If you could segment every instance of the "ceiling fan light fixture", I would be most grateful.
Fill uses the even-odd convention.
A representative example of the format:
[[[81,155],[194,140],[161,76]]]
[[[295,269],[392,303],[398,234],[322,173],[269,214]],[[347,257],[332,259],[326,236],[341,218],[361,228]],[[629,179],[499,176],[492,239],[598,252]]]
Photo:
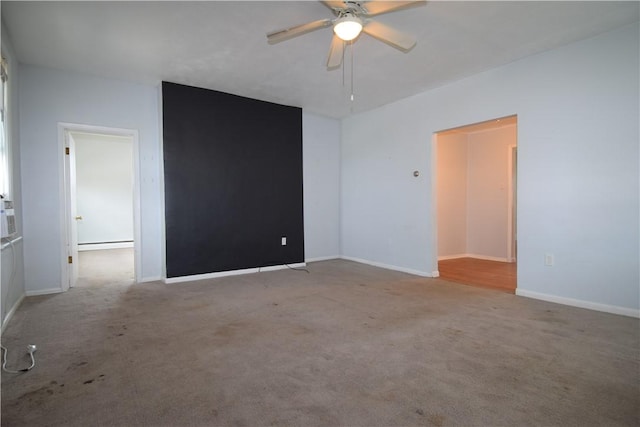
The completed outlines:
[[[335,24],[333,29],[335,34],[341,39],[345,41],[350,41],[356,38],[361,32],[363,27],[361,19],[357,17],[350,14],[346,14],[346,15],[338,19]]]

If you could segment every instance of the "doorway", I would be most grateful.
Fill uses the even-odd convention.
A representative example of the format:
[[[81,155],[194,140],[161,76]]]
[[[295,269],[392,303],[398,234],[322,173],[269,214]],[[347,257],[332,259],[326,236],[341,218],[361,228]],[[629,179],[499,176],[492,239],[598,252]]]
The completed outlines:
[[[97,285],[111,283],[136,283],[139,279],[139,174],[137,166],[138,143],[137,131],[121,129],[69,124],[60,124],[60,132],[64,147],[65,229],[63,239],[67,256],[63,276],[64,290],[77,285]]]
[[[516,258],[517,250],[517,183],[517,116],[511,116],[438,132],[434,137],[436,226],[438,274],[444,279],[475,286],[487,287],[513,293],[517,286]]]

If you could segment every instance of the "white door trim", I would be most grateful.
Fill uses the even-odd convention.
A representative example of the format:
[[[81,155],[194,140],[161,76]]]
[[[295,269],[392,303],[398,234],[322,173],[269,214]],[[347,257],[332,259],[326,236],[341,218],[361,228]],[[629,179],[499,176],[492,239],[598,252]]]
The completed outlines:
[[[74,287],[77,278],[79,270],[77,222],[74,218],[77,214],[77,197],[76,182],[77,178],[76,171],[76,158],[75,160],[76,149],[75,140],[70,130],[64,130],[65,144],[65,161],[65,187],[67,191],[65,199],[66,203],[64,212],[67,212],[68,226],[68,236],[67,255],[72,257],[73,262],[68,266],[69,272],[69,287]]]
[[[511,144],[508,146],[507,161],[508,176],[507,189],[508,204],[507,221],[507,258],[508,262],[516,262],[516,256],[514,256],[516,234],[514,237],[515,231],[513,226],[517,226],[517,220],[515,207],[517,203],[517,185],[514,181],[514,174],[517,181],[517,162],[514,158],[517,148],[517,144]]]
[[[136,283],[141,282],[141,256],[140,252],[141,246],[140,199],[139,138],[138,130],[60,122],[58,126],[58,146],[60,171],[59,175],[60,189],[59,199],[63,214],[61,218],[61,251],[62,255],[61,282],[63,291],[67,291],[75,279],[67,260],[70,253],[72,223],[74,214],[70,210],[70,187],[69,164],[65,151],[67,142],[65,133],[72,132],[81,132],[107,135],[131,137],[133,145],[133,217],[134,239],[134,275]]]
[[[431,172],[431,211],[430,213],[432,222],[431,227],[431,254],[432,252],[431,267],[432,277],[439,277],[438,250],[438,201],[437,192],[438,182],[437,178],[438,170],[437,171],[438,165],[437,159],[438,151],[438,132],[434,132],[431,136],[430,146],[431,156],[429,168]]]

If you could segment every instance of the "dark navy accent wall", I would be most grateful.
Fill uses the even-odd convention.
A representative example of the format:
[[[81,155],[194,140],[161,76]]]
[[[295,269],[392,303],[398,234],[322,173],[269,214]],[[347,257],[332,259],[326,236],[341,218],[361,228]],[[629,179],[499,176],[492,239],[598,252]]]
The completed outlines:
[[[302,109],[265,102],[205,89],[163,82],[162,86],[167,278],[225,271],[304,262],[303,189],[302,162]],[[287,237],[287,246],[281,246],[281,237]]]

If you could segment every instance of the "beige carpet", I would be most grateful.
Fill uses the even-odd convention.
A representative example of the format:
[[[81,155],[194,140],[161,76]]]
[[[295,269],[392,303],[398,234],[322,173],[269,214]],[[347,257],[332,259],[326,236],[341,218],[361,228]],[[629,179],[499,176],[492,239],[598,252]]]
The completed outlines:
[[[134,255],[133,248],[124,248],[122,249],[98,250],[85,251],[79,252],[79,257],[78,280],[76,285],[79,287],[112,285],[116,286],[129,285],[133,284],[134,280]]]
[[[404,274],[340,260],[309,264],[309,273],[289,270],[170,285],[155,283],[131,285],[123,272],[115,282],[89,280],[64,294],[26,298],[3,335],[3,344],[10,348],[9,366],[24,366],[29,361],[24,350],[29,342],[38,345],[36,369],[21,375],[2,374],[2,426],[424,426],[637,426],[640,422],[639,320],[517,297],[513,295]]]

